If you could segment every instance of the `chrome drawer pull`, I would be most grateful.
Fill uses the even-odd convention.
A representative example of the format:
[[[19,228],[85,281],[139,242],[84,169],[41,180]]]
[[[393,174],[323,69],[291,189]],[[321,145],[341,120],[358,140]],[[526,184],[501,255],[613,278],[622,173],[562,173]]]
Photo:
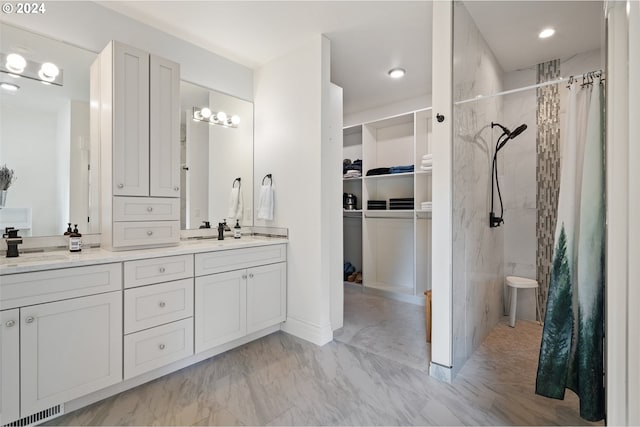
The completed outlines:
[[[25,322],[29,324],[34,322],[35,318],[32,316],[28,316],[27,318],[26,316]]]
[[[6,323],[6,327],[13,327],[15,325],[15,321],[13,320],[8,320]]]
[[[179,191],[179,187],[174,187],[174,191]]]
[[[164,308],[166,305],[167,304],[163,301],[162,301],[160,302],[159,303],[159,307]]]
[[[165,348],[165,344],[159,344],[159,346],[158,346],[160,350],[164,350]]]
[[[148,232],[147,230],[147,235],[150,236],[154,235],[153,234],[153,231],[149,230]]]
[[[118,188],[122,189],[123,187],[124,189],[124,184],[120,183],[119,185],[118,183]]]
[[[160,267],[159,270],[160,273],[165,273],[166,270],[165,267]]]
[[[147,206],[147,211],[150,212],[154,211],[153,210],[153,207],[149,206],[148,208]]]
[[[254,276],[253,272],[252,274],[251,272],[249,275],[250,278],[253,278]]]

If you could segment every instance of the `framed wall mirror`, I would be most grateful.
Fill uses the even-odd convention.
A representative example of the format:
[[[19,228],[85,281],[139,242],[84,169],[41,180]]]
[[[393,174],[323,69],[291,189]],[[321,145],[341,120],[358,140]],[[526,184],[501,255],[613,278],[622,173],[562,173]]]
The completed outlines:
[[[98,187],[90,178],[89,91],[89,67],[96,57],[95,53],[32,33],[3,23],[0,27],[0,51],[3,61],[0,76],[0,166],[5,165],[14,171],[15,180],[7,190],[5,203],[0,209],[0,227],[14,226],[20,229],[22,236],[46,236],[63,234],[68,222],[77,224],[82,233],[99,233],[99,224],[97,216],[91,221],[92,211],[97,211]],[[39,67],[46,63],[54,64],[59,72],[56,81],[52,83],[38,77]],[[7,69],[9,54],[18,55],[27,62],[24,72],[20,70],[20,58],[14,73]],[[31,70],[31,78],[26,77]]]
[[[225,219],[232,228],[237,217],[243,227],[253,225],[253,103],[219,92],[190,83],[181,81],[181,159],[182,163],[181,186],[181,229],[197,229],[209,225],[214,228]],[[239,189],[242,207],[236,212],[230,212],[230,201],[231,191],[234,187]]]
[[[93,52],[2,23],[0,27],[0,53],[3,61],[0,82],[15,86],[16,90],[0,88],[0,165],[13,170],[16,178],[6,193],[6,199],[0,209],[0,227],[15,226],[23,237],[36,237],[60,235],[65,231],[68,223],[77,224],[83,234],[100,234],[99,158],[91,153],[97,142],[92,140],[90,130],[90,88],[89,69],[98,54]],[[207,221],[214,227],[229,216],[229,198],[232,187],[240,184],[243,206],[238,215],[242,226],[253,225],[253,103],[185,81],[181,85],[181,141],[182,156],[181,229],[198,229]],[[15,52],[31,64],[55,63],[60,71],[59,85],[25,77],[6,69],[6,56]],[[226,121],[194,120],[194,111],[202,112],[203,107],[214,113],[226,112]]]

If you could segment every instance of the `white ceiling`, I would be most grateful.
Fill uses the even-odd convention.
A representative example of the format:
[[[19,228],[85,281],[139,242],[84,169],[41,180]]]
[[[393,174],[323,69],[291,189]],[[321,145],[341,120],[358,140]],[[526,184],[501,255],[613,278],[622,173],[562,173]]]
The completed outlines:
[[[559,58],[565,58],[577,53],[583,53],[600,47],[604,21],[603,1],[465,1],[465,5],[488,44],[505,72],[526,68],[539,63]],[[538,35],[541,30],[550,26],[556,30],[555,36],[546,39],[539,39]]]
[[[323,33],[331,40],[332,60],[332,81],[344,88],[344,112],[348,114],[431,93],[431,61],[432,1],[392,1],[105,1],[100,4],[249,67],[256,68],[304,43],[315,34]],[[465,1],[466,5],[505,71],[524,68],[549,59],[567,57],[573,54],[599,48],[602,1],[514,1]],[[556,27],[557,36],[543,42],[537,38],[538,31],[549,25]],[[407,69],[406,78],[392,81],[385,73],[396,65]]]

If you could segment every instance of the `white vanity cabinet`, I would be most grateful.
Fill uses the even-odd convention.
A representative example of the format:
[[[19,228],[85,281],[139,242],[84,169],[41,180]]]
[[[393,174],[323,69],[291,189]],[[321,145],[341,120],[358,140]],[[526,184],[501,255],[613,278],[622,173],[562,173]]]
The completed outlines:
[[[179,205],[180,189],[180,101],[179,97],[180,79],[180,67],[177,63],[164,59],[127,45],[113,41],[108,44],[95,61],[91,68],[91,100],[96,106],[92,107],[91,126],[100,139],[101,191],[102,210],[101,215],[102,246],[107,249],[116,250],[172,245],[179,243],[180,217]]]
[[[267,247],[240,249],[200,254],[196,254],[195,265],[196,276],[195,287],[195,348],[196,354],[243,337],[256,331],[278,324],[286,319],[286,245],[274,245]],[[225,265],[227,270],[234,268],[241,268],[225,272]],[[202,274],[212,270],[215,274]]]
[[[32,415],[122,381],[122,268],[120,263],[104,264],[0,276],[0,350],[2,383],[0,391],[1,425]]]
[[[21,412],[24,416],[79,397],[122,381],[122,293],[119,291],[20,308],[20,351],[21,355],[20,372],[21,377],[20,398]]]
[[[187,357],[194,353],[193,336],[194,289],[193,268],[193,255],[173,256],[124,262],[124,352],[124,378],[128,379]]]
[[[19,332],[20,328],[19,309],[0,311],[0,409],[0,425],[4,425],[20,418],[19,393],[20,369],[20,337]]]

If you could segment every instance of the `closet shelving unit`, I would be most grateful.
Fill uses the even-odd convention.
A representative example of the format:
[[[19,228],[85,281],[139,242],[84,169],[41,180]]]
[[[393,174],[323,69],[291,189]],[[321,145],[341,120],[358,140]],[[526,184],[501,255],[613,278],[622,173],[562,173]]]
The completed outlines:
[[[423,154],[431,153],[431,109],[425,109],[345,128],[343,158],[363,160],[363,178],[343,178],[343,192],[355,194],[358,198],[357,211],[343,211],[344,257],[363,273],[363,288],[376,291],[393,298],[424,305],[424,291],[431,289],[431,211],[420,210],[421,202],[432,200],[432,171],[422,171],[420,167]],[[414,172],[384,175],[366,176],[368,170],[375,168],[414,164]],[[389,199],[414,197],[414,210],[389,210]],[[367,210],[368,200],[387,200],[387,210]]]

